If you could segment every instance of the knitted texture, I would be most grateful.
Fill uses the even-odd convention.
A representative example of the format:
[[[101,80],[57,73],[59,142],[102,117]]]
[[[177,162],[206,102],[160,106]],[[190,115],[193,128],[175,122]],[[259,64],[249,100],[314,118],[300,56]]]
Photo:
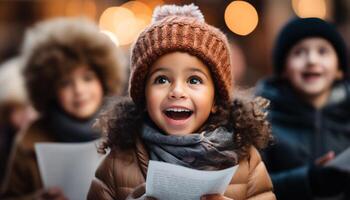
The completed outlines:
[[[204,18],[197,7],[192,4],[184,6],[163,6],[156,9],[153,15],[153,23],[141,33],[134,44],[131,55],[131,72],[129,86],[129,93],[136,105],[144,105],[145,81],[150,68],[155,61],[161,56],[175,51],[186,52],[199,58],[210,70],[215,83],[216,90],[220,100],[229,101],[232,97],[233,83],[231,71],[231,63],[229,46],[226,36],[218,29],[204,22]]]

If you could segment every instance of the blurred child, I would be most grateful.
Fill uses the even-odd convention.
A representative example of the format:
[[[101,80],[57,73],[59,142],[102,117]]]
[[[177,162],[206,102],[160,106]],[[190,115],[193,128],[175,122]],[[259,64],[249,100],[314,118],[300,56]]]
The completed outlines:
[[[322,197],[337,196],[342,199],[349,199],[343,193],[349,185],[349,174],[326,165],[335,156],[350,146],[350,92],[346,48],[342,37],[332,25],[318,18],[309,18],[301,19],[297,18],[291,21],[281,30],[274,48],[274,65],[275,77],[262,81],[258,87],[257,94],[271,100],[271,105],[269,112],[273,134],[276,140],[276,144],[266,150],[266,164],[272,178],[277,198],[282,200],[293,199],[312,199],[316,197]]]
[[[183,6],[168,5],[157,8],[154,13],[152,24],[141,33],[133,47],[131,58],[131,72],[129,92],[132,100],[126,99],[116,104],[114,109],[102,115],[99,121],[99,126],[109,135],[101,150],[111,150],[97,171],[88,195],[88,200],[101,199],[117,199],[134,198],[144,198],[144,185],[149,160],[156,160],[202,170],[218,170],[239,164],[239,168],[230,183],[224,195],[213,194],[204,198],[211,199],[275,199],[270,179],[264,165],[256,148],[261,148],[265,146],[270,137],[269,127],[265,119],[265,114],[261,110],[267,102],[260,98],[254,101],[233,99],[233,89],[229,48],[226,36],[217,29],[205,23],[204,18],[198,7],[192,4]]]
[[[40,177],[34,149],[34,144],[38,142],[78,142],[91,141],[100,137],[100,133],[92,129],[91,125],[100,109],[105,96],[117,94],[122,88],[123,71],[119,65],[115,46],[106,36],[100,33],[98,28],[94,23],[82,18],[60,18],[39,23],[27,31],[22,52],[25,57],[24,74],[29,96],[40,117],[22,134],[16,140],[12,160],[3,191],[3,197],[11,199],[66,199],[62,191],[58,188],[44,188]]]
[[[22,61],[21,57],[15,57],[7,61],[0,66],[0,187],[3,180],[8,160],[15,136],[24,128],[28,126],[30,122],[36,118],[36,113],[30,104],[27,97],[24,84],[23,77],[21,72],[22,68]]]

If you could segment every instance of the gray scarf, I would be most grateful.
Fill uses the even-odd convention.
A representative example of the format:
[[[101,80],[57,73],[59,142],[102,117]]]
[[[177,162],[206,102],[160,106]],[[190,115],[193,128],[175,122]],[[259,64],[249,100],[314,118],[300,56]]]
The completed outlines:
[[[227,132],[225,128],[220,127],[211,132],[195,133],[184,136],[165,135],[147,124],[145,124],[142,133],[142,138],[149,150],[151,159],[179,165],[196,169],[207,170],[211,170],[222,169],[236,165],[238,161],[236,152],[234,150],[233,132]]]
[[[48,120],[48,125],[51,132],[59,142],[83,142],[92,141],[102,136],[101,134],[92,128],[92,124],[94,123],[95,119],[95,115],[88,119],[83,121],[74,118],[68,115],[60,109],[53,106],[49,111]]]

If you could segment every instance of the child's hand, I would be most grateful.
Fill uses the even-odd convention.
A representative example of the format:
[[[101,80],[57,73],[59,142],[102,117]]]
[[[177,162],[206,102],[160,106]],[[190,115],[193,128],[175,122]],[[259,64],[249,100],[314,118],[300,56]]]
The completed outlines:
[[[233,200],[233,199],[226,197],[222,195],[216,194],[210,194],[206,195],[203,195],[200,200]]]
[[[64,194],[62,190],[60,188],[56,187],[50,187],[52,188],[44,189],[43,189],[37,192],[36,197],[35,199],[40,200],[68,200],[68,198],[64,196]]]
[[[147,197],[145,193],[145,183],[142,184],[135,188],[133,192],[127,197],[127,200],[158,200],[155,198],[151,197]]]

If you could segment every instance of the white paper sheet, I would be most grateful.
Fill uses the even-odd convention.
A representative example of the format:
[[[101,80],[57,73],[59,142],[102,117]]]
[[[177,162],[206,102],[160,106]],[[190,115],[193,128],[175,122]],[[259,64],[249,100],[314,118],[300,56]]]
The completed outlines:
[[[146,195],[154,197],[158,199],[177,200],[181,199],[184,200],[199,200],[202,195],[207,194],[223,194],[231,180],[238,166],[238,165],[230,168],[218,171],[205,171],[192,169],[184,167],[163,162],[154,161],[150,161],[148,168],[146,186]]]
[[[82,143],[39,143],[35,144],[35,149],[37,156],[40,172],[44,187],[48,187],[57,186],[61,188],[68,199],[73,200],[83,200],[85,199],[95,172],[103,156],[97,153],[96,145],[97,140],[92,142]]]
[[[348,148],[338,155],[332,160],[326,164],[326,166],[330,166],[350,172],[350,147]]]

